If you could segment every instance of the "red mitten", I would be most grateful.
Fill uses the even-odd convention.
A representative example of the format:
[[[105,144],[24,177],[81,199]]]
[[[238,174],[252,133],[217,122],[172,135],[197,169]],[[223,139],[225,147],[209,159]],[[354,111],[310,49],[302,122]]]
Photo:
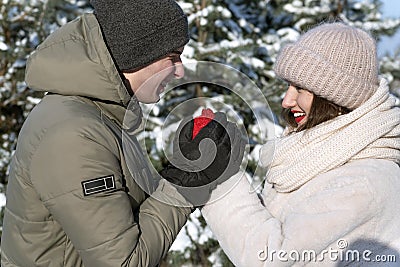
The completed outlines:
[[[214,114],[212,110],[210,109],[204,109],[203,108],[202,113],[199,117],[194,118],[194,122],[192,134],[192,141],[195,137],[203,127],[204,127],[214,118]]]

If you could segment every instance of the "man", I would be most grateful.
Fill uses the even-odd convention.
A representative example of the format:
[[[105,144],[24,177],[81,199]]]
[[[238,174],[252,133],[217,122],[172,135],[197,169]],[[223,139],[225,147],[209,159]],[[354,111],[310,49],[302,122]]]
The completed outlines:
[[[159,101],[159,95],[170,80],[184,75],[180,54],[189,39],[187,18],[174,0],[112,0],[93,0],[94,14],[85,14],[57,30],[46,39],[29,58],[26,71],[26,82],[33,90],[49,92],[29,115],[21,131],[16,151],[11,164],[3,229],[1,262],[3,267],[12,266],[114,266],[156,266],[165,255],[194,207],[167,205],[162,199],[176,198],[175,202],[184,201],[176,189],[163,179],[154,190],[145,191],[136,182],[146,180],[151,184],[153,178],[133,135],[129,154],[133,157],[128,159],[123,150],[123,132],[135,132],[140,125],[142,114],[138,102],[153,103]],[[185,176],[185,180],[200,179],[206,176],[201,172],[187,173],[170,166],[163,176],[168,180],[183,186],[189,185],[176,176]],[[226,141],[218,141],[216,147],[228,145]],[[208,128],[208,133],[219,126],[215,124]],[[185,150],[188,154],[194,149],[189,145]],[[123,118],[128,111],[129,115],[128,124]],[[133,160],[132,165],[128,167],[127,160]],[[142,87],[151,76],[151,82]],[[221,139],[220,134],[212,140]],[[217,157],[222,158],[219,151]]]

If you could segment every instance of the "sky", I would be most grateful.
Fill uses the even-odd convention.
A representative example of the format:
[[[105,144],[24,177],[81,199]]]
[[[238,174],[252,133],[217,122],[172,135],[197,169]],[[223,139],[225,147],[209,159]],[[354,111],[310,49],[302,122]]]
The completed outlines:
[[[390,37],[383,37],[381,41],[378,45],[378,55],[381,56],[385,54],[386,53],[393,55],[395,50],[399,48],[400,46],[400,30],[398,30],[396,34],[394,36]],[[386,17],[399,18],[400,16],[400,1],[398,0],[382,0],[383,4],[383,10],[382,8],[383,16]]]

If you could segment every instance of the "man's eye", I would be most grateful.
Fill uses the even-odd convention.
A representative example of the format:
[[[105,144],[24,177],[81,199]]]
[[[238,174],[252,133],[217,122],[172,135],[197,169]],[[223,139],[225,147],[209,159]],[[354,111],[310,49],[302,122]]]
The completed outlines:
[[[170,56],[169,59],[175,63],[175,62],[179,62],[180,60],[180,56],[174,55],[172,56]]]

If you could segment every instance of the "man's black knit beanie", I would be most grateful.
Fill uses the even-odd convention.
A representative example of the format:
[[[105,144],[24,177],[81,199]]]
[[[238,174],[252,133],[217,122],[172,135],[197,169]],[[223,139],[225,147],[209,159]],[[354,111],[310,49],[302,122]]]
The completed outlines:
[[[118,68],[122,71],[127,70],[131,70],[143,67],[161,58],[171,52],[185,45],[189,40],[188,25],[187,18],[178,4],[173,0],[91,0],[90,2],[94,9],[94,13],[101,27],[105,41],[113,57]]]

